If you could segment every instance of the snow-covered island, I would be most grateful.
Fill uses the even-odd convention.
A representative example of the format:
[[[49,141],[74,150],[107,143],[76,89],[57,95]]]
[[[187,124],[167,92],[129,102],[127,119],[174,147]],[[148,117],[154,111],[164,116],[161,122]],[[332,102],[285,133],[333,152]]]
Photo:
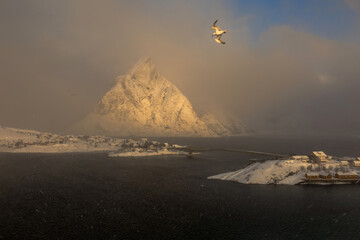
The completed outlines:
[[[293,156],[288,159],[260,161],[253,163],[242,169],[236,171],[224,173],[207,178],[212,179],[234,181],[245,184],[285,184],[289,185],[304,184],[334,184],[357,183],[360,181],[360,158],[353,158],[349,157],[343,158],[337,158],[328,156],[322,151],[311,152],[310,156]]]
[[[0,127],[0,152],[23,153],[54,153],[77,152],[97,152],[101,151],[108,152],[110,157],[133,156],[145,156],[171,154],[183,154],[183,152],[175,149],[182,147],[177,145],[171,145],[167,143],[162,143],[155,141],[149,141],[148,139],[144,138],[140,140],[126,139],[102,136],[70,135],[61,135],[30,130],[26,130],[13,128],[6,128]]]

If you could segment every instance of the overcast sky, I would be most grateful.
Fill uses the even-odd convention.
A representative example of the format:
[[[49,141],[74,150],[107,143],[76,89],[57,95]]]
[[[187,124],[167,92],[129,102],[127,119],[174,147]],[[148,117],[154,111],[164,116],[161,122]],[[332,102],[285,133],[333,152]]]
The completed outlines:
[[[191,1],[131,0],[103,1],[81,0],[62,1],[20,0],[1,0],[0,5],[0,125],[56,132],[61,132],[90,112],[98,101],[111,86],[115,77],[126,72],[141,56],[150,56],[161,74],[178,86],[194,105],[196,109],[205,108],[235,115],[257,132],[336,134],[360,134],[360,7],[360,1],[356,0],[259,0],[217,1],[205,0]],[[228,43],[222,45],[215,43],[211,37],[211,25],[215,19],[219,19],[219,25],[229,32],[221,38]]]

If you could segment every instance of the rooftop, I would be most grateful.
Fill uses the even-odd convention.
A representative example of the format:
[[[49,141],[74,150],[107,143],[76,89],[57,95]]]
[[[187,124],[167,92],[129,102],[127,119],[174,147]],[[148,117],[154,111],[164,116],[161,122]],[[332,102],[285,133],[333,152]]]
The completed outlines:
[[[318,157],[322,156],[326,157],[327,155],[322,151],[313,151],[312,154],[316,155],[314,156],[320,156]]]

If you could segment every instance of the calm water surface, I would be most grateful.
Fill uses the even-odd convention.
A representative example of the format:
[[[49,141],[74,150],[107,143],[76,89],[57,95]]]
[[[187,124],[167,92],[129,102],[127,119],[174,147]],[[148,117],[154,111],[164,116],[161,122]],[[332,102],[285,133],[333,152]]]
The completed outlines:
[[[85,154],[12,154],[0,153],[0,239],[310,239],[358,239],[360,231],[360,185],[324,186],[300,186],[244,185],[239,183],[205,179],[209,176],[242,168],[248,164],[249,156],[222,152],[202,154],[191,159],[181,156],[170,156],[135,158],[109,158],[105,153]],[[339,156],[360,156],[360,139],[331,138],[333,139],[306,138],[236,137],[238,138],[196,139],[180,138],[158,139],[194,147],[219,147],[255,150],[286,154],[294,153],[307,154],[312,150],[323,150],[330,155]]]

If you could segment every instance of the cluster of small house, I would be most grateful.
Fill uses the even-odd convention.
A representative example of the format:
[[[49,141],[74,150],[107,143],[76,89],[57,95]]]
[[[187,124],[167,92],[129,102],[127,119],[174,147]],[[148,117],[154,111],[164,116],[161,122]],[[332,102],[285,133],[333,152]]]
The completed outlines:
[[[360,157],[354,158],[334,158],[331,156],[326,155],[323,151],[313,151],[309,156],[305,155],[294,155],[289,158],[289,161],[295,161],[295,160],[304,162],[309,163],[314,163],[323,164],[328,167],[332,166],[337,167],[346,167],[350,166],[355,167],[360,167]],[[353,180],[360,179],[358,173],[354,171],[349,171],[345,172],[337,172],[333,175],[327,172],[307,172],[305,175],[306,180],[329,180],[333,179],[338,180]]]
[[[321,179],[328,180],[336,178],[334,179],[346,180],[359,179],[359,175],[355,172],[348,172],[344,173],[340,172],[336,173],[333,177],[330,173],[324,173],[320,172],[320,173],[313,172],[309,172],[305,174],[306,181],[307,180],[316,180]]]
[[[309,156],[305,155],[294,155],[289,158],[291,160],[296,160],[305,162],[320,163],[329,163],[330,160],[336,160],[343,166],[349,166],[350,164],[355,167],[360,167],[360,157],[358,157],[354,159],[350,158],[348,159],[344,158],[340,159],[333,159],[333,157],[325,154],[323,151],[313,151]]]
[[[124,148],[145,148],[147,149],[152,148],[167,147],[169,146],[168,143],[161,143],[157,141],[150,141],[146,138],[142,138],[141,140],[125,139],[122,144],[121,147]]]

